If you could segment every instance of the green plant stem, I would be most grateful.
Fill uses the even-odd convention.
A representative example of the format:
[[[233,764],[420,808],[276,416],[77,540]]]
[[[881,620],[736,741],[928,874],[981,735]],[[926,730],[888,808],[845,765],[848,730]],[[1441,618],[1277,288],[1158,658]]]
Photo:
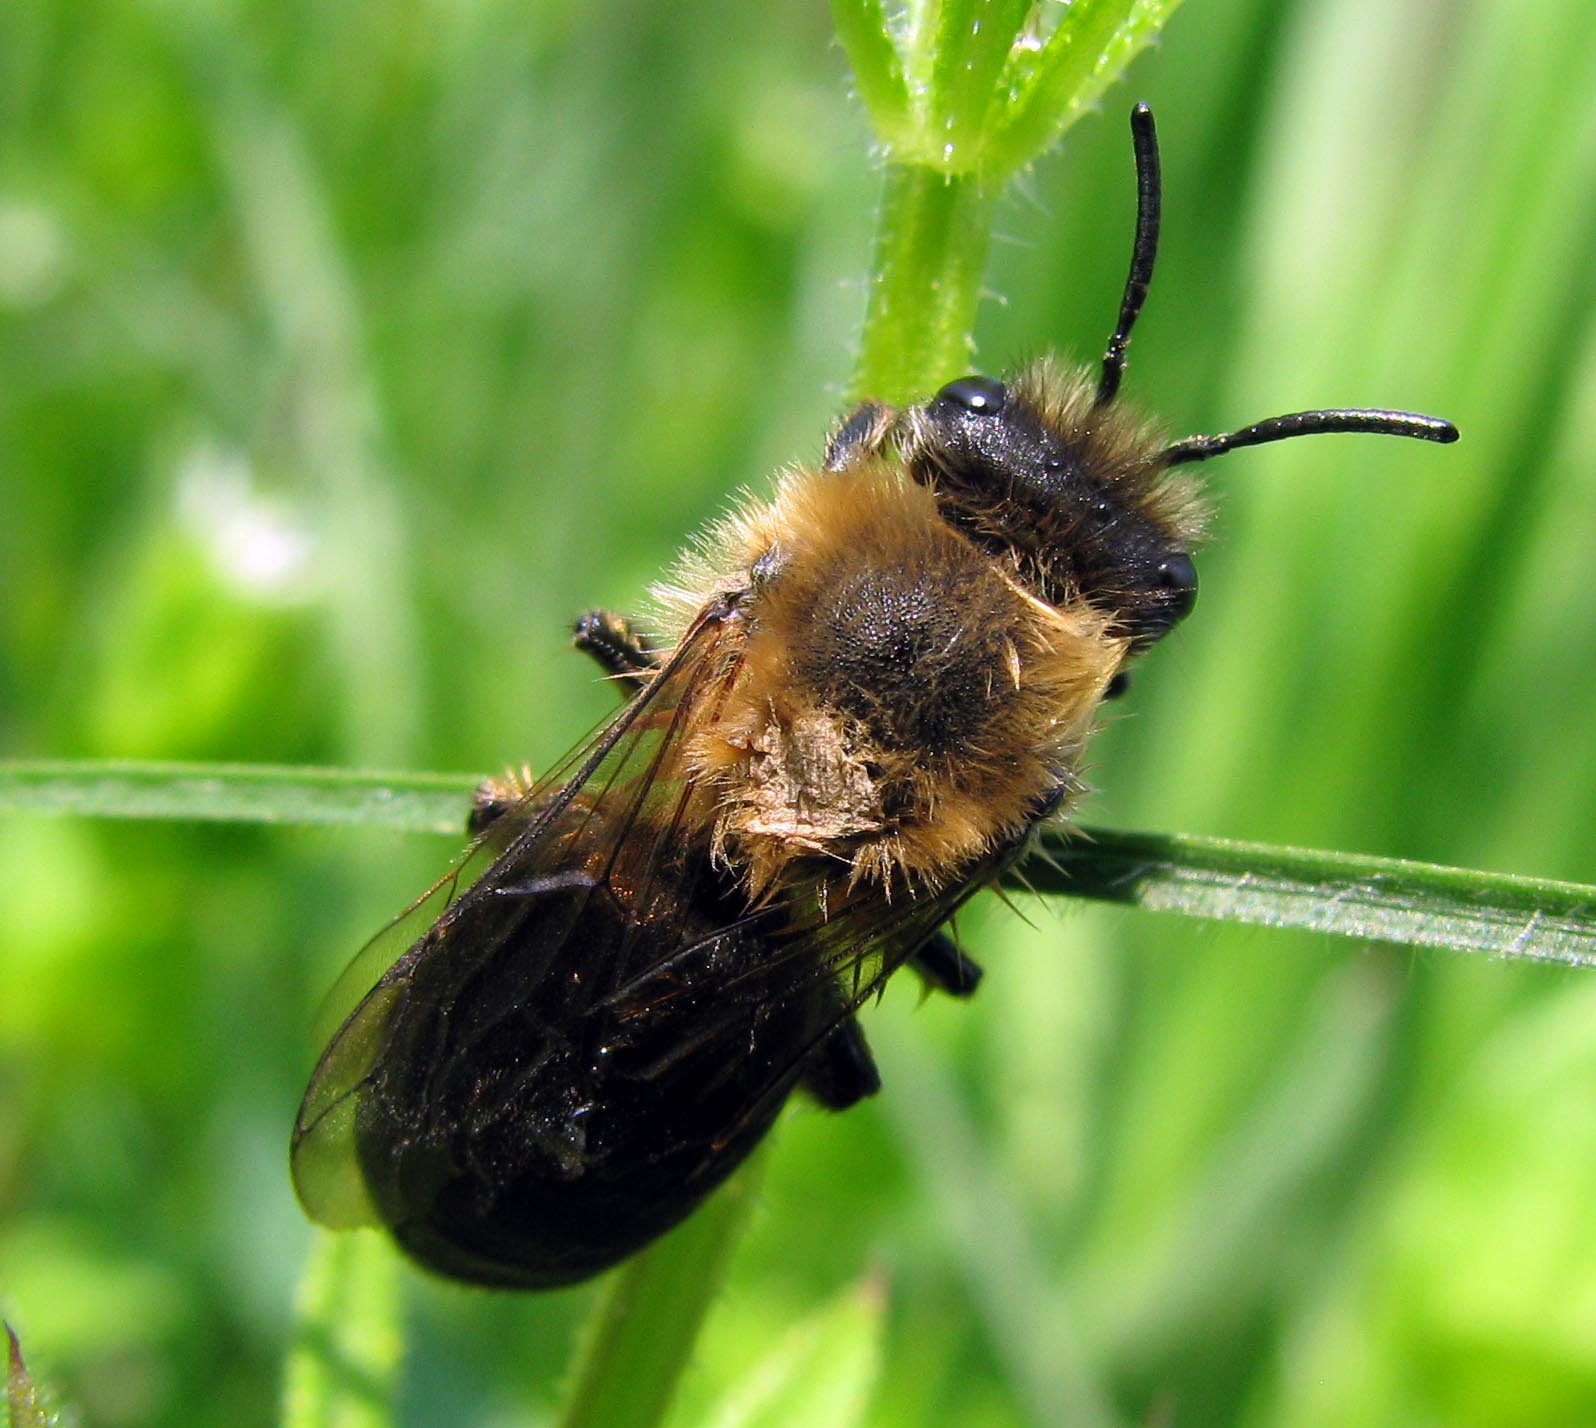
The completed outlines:
[[[399,1309],[397,1253],[384,1237],[368,1231],[345,1233],[319,1232],[303,1272],[296,1309],[296,1324],[285,1371],[283,1428],[388,1428],[393,1422],[393,1404],[402,1348]]]
[[[874,399],[896,405],[926,398],[943,383],[966,372],[973,353],[972,334],[985,268],[994,191],[975,175],[948,175],[917,164],[888,164],[868,304],[851,391],[856,399]]]
[[[763,1157],[757,1153],[729,1183],[719,1189],[689,1220],[615,1271],[589,1324],[560,1420],[561,1428],[650,1428],[663,1420],[706,1315],[718,1293],[727,1261],[742,1231],[755,1195]]]

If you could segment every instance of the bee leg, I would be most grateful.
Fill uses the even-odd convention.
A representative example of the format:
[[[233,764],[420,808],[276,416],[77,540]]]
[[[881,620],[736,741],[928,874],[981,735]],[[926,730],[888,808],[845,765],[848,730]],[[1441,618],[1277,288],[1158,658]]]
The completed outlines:
[[[659,657],[644,645],[627,620],[606,610],[592,610],[579,617],[573,628],[574,647],[593,657],[618,683],[627,698],[644,686],[643,674],[658,669]],[[534,784],[529,768],[507,773],[503,778],[486,780],[474,791],[472,806],[467,822],[467,833],[474,835],[484,832],[523,800]]]
[[[818,1103],[830,1110],[843,1110],[880,1090],[880,1076],[862,1030],[854,1016],[850,1014],[831,1031],[815,1050],[804,1072],[803,1084]]]
[[[974,993],[983,975],[983,969],[965,954],[945,931],[938,931],[914,953],[910,960],[915,970],[930,987],[952,996],[967,997]]]
[[[577,649],[591,656],[616,682],[627,698],[643,689],[647,681],[645,676],[657,670],[660,662],[657,653],[650,651],[625,618],[604,610],[592,610],[583,614],[573,626],[573,643]]]
[[[831,471],[840,470],[854,460],[880,451],[888,442],[896,430],[900,414],[890,407],[874,402],[865,402],[845,417],[828,438],[823,459],[824,468]]]
[[[519,770],[511,770],[501,778],[486,780],[474,790],[471,809],[467,822],[467,833],[474,836],[483,832],[500,820],[502,816],[521,803],[535,784],[530,769],[524,767]]]

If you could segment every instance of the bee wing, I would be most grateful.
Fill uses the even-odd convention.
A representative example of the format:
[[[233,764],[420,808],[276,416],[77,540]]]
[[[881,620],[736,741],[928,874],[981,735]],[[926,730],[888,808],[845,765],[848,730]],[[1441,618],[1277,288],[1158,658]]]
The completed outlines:
[[[654,937],[662,935],[658,922],[676,915],[654,873],[663,849],[680,831],[686,813],[680,765],[684,731],[700,710],[710,686],[727,677],[737,646],[724,610],[711,606],[694,622],[662,669],[615,718],[574,751],[468,849],[456,866],[358,953],[328,997],[333,1007],[347,1006],[360,987],[370,987],[332,1035],[302,1101],[291,1143],[291,1167],[296,1190],[311,1218],[334,1229],[382,1223],[360,1167],[355,1136],[360,1100],[387,1041],[393,1012],[404,1003],[418,969],[434,957],[453,956],[466,965],[474,960],[473,943],[499,949],[551,902],[576,892],[589,897],[602,886],[626,886],[631,905],[655,913]],[[559,948],[544,946],[545,960],[552,961]]]
[[[314,1021],[315,1040],[328,1043],[301,1104],[291,1145],[291,1166],[296,1188],[305,1207],[317,1221],[336,1229],[377,1223],[354,1158],[352,1146],[354,1095],[379,1048],[382,1029],[397,992],[386,990],[388,972],[400,963],[407,951],[425,943],[429,929],[486,868],[494,852],[486,835],[476,838],[441,877],[357,951],[321,1002]]]
[[[311,1026],[314,1041],[327,1043],[380,978],[417,940],[464,888],[468,887],[490,862],[494,850],[479,836],[462,852],[443,875],[361,947],[349,961],[320,1002]]]

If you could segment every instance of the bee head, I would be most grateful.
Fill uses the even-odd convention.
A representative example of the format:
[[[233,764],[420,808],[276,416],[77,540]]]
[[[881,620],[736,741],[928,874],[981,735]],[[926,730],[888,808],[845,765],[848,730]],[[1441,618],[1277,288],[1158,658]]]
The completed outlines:
[[[911,475],[936,491],[943,516],[992,553],[1011,559],[1020,579],[1049,604],[1083,599],[1111,616],[1113,630],[1140,651],[1160,639],[1193,609],[1198,584],[1190,551],[1201,535],[1205,511],[1196,482],[1173,469],[1239,448],[1319,432],[1363,432],[1451,443],[1459,433],[1445,420],[1401,411],[1342,408],[1291,413],[1218,436],[1195,436],[1170,444],[1118,403],[1131,333],[1151,284],[1161,216],[1160,162],[1152,112],[1138,103],[1131,116],[1138,196],[1135,242],[1118,318],[1099,371],[1068,372],[1046,361],[1026,368],[1007,383],[977,375],[958,378],[906,416],[903,449]]]
[[[1064,375],[1049,364],[1037,364],[1008,384],[984,376],[967,376],[945,386],[912,417],[911,471],[936,489],[947,519],[988,548],[1009,553],[1036,594],[1052,603],[1079,597],[1113,615],[1117,631],[1142,649],[1161,638],[1194,608],[1198,581],[1190,551],[1202,523],[1191,486],[1168,478],[1157,459],[1162,444],[1150,440],[1133,418],[1097,400],[1088,374]]]

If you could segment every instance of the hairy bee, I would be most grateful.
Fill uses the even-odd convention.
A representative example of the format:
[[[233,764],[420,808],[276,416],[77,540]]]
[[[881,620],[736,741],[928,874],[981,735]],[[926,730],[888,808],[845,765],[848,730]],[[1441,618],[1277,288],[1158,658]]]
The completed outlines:
[[[1136,240],[1118,323],[1099,370],[1037,362],[1003,382],[967,375],[907,411],[867,402],[838,425],[819,464],[783,473],[772,497],[716,525],[661,591],[670,629],[656,644],[603,611],[583,617],[575,638],[630,695],[616,719],[548,778],[495,781],[480,790],[471,822],[481,874],[445,879],[442,912],[382,974],[330,1042],[305,1095],[292,1142],[295,1183],[311,1215],[328,1225],[383,1224],[418,1262],[445,1275],[498,1286],[545,1287],[581,1280],[617,1263],[684,1218],[752,1149],[799,1085],[829,1108],[846,1108],[880,1085],[854,1012],[904,963],[947,993],[971,992],[981,973],[940,928],[952,912],[1020,857],[1040,823],[1069,809],[1081,790],[1078,768],[1101,703],[1122,686],[1127,666],[1189,613],[1198,587],[1191,555],[1206,518],[1197,482],[1177,469],[1239,447],[1310,433],[1352,431],[1455,441],[1449,422],[1402,412],[1341,409],[1290,414],[1224,435],[1167,442],[1117,401],[1129,337],[1152,277],[1161,191],[1152,113],[1142,105],[1132,115],[1139,194]]]

